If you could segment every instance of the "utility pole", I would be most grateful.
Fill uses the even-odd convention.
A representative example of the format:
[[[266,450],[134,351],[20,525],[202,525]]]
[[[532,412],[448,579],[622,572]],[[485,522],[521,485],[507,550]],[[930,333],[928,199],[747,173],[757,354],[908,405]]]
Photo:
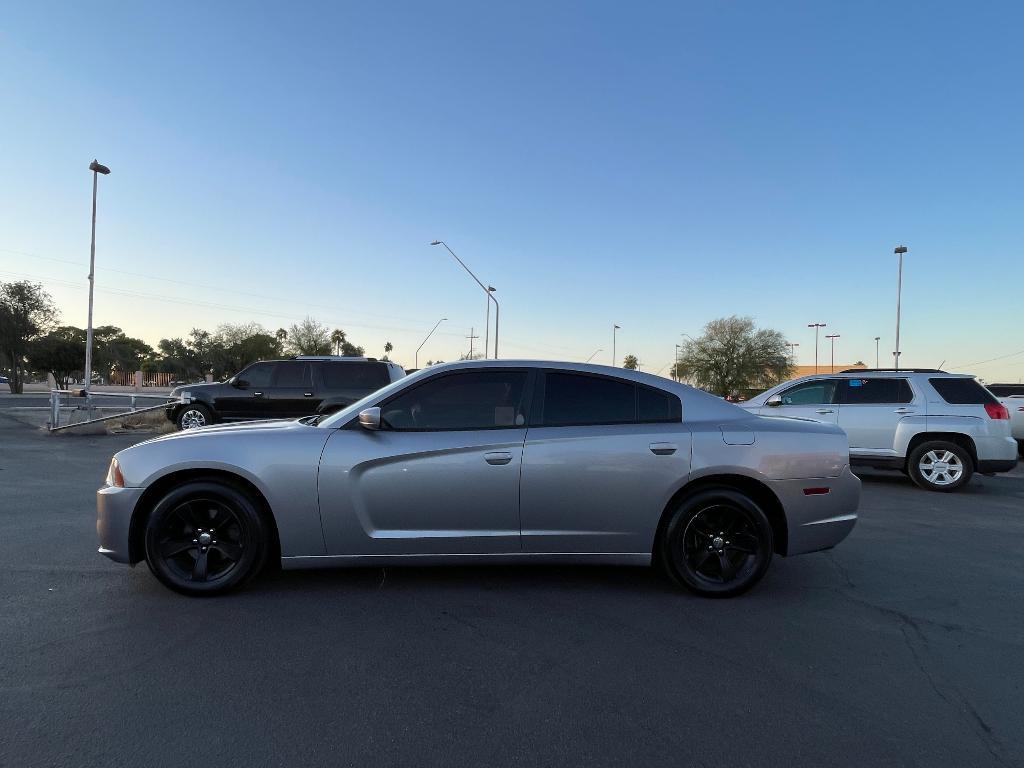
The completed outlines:
[[[826,327],[826,323],[813,323],[808,325],[809,328],[815,328],[815,373],[818,374],[818,362],[819,340],[819,329]]]
[[[879,346],[880,336],[875,336],[874,339],[876,343],[876,369],[880,368],[879,353]]]
[[[617,365],[616,360],[616,337],[617,331],[621,327],[614,323],[613,328],[613,339],[612,362],[613,367]]]
[[[109,175],[110,169],[94,160],[88,167],[94,174],[93,185],[90,261],[88,311],[84,386],[87,391],[91,387],[92,367],[93,327],[93,310],[95,245],[98,174]]]
[[[894,253],[898,256],[898,285],[897,302],[896,331],[895,350],[894,354],[895,360],[895,369],[897,372],[900,368],[900,339],[901,307],[902,273],[903,255],[908,251],[907,247],[900,245],[894,249]]]
[[[473,351],[474,339],[478,339],[480,337],[474,334],[474,330],[471,326],[470,334],[465,338],[468,338],[470,342],[469,357],[468,359],[473,360]]]

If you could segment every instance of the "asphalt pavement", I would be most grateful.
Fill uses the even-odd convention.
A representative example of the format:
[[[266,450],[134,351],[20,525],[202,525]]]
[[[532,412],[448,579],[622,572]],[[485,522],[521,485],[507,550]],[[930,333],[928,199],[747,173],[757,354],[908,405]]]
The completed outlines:
[[[832,552],[775,560],[764,581],[745,597],[714,601],[679,592],[648,569],[593,567],[452,567],[271,573],[237,594],[213,599],[188,599],[162,588],[143,565],[131,570],[96,554],[94,496],[111,454],[142,437],[50,436],[0,415],[0,766],[615,765],[772,766],[776,765],[1024,766],[1024,568],[1024,472],[974,480],[963,493],[948,495],[921,492],[899,474],[866,474],[860,522],[850,537]]]

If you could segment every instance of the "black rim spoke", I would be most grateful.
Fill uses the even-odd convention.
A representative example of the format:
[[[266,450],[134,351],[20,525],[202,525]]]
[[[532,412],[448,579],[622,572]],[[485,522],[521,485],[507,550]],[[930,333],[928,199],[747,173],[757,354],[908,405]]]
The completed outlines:
[[[200,549],[197,555],[191,576],[192,581],[205,581],[207,577],[208,561],[208,551]]]
[[[754,536],[744,533],[736,533],[731,536],[730,541],[726,548],[728,550],[738,551],[748,554],[756,554],[758,550],[758,540]]]
[[[161,555],[166,558],[172,558],[197,547],[197,544],[190,540],[165,540],[161,545]]]
[[[231,542],[220,541],[212,547],[219,552],[224,558],[233,562],[237,562],[241,558],[242,552],[242,547],[238,544]]]
[[[749,564],[761,551],[761,542],[754,523],[742,509],[722,504],[716,504],[700,511],[692,518],[683,534],[683,556],[690,571],[700,578],[724,584],[729,583],[748,568]]]
[[[179,503],[166,517],[157,547],[163,562],[180,580],[194,582],[209,582],[222,578],[241,561],[244,551],[241,541],[242,521],[231,506],[218,499],[195,497]]]
[[[736,568],[726,552],[719,552],[718,557],[720,565],[720,572],[723,581],[727,582],[732,580],[736,573]]]

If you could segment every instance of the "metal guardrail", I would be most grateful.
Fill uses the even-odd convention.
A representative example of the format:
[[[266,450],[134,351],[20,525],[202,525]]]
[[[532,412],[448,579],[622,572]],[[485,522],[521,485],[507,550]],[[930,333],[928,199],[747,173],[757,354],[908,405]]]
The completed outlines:
[[[186,404],[193,400],[189,397],[172,397],[165,395],[130,393],[96,392],[85,389],[77,390],[61,390],[55,389],[50,391],[50,419],[47,426],[50,432],[58,431],[87,424],[97,423],[122,418],[127,415],[152,411],[165,408],[171,404]],[[91,415],[99,406],[93,405],[93,398],[127,398],[129,402],[129,410],[105,416],[96,417],[61,425],[60,421],[62,396],[66,399],[65,408],[71,408],[76,411],[86,411]],[[138,399],[161,400],[157,405],[138,407]],[[81,398],[85,400],[84,404],[70,404],[71,398]]]

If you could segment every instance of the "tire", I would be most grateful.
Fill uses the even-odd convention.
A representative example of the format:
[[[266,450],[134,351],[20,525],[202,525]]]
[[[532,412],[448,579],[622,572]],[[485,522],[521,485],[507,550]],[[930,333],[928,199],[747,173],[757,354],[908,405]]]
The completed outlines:
[[[1017,440],[1019,457],[1024,458],[1024,440]]]
[[[662,538],[660,559],[669,576],[677,583],[695,593],[706,597],[730,597],[748,591],[765,575],[772,559],[773,541],[771,525],[761,508],[747,495],[731,488],[711,488],[700,491],[683,500],[671,515]]]
[[[261,570],[267,559],[269,537],[266,525],[256,505],[248,495],[231,485],[214,481],[195,481],[184,483],[172,489],[157,502],[148,519],[145,532],[145,559],[152,573],[168,588],[187,595],[210,595],[223,593],[241,586]]]
[[[970,479],[973,473],[973,461],[968,451],[958,444],[946,441],[929,441],[920,445],[909,455],[907,469],[912,480],[920,487],[927,490],[939,492],[953,492],[964,486]]]
[[[209,407],[202,404],[192,403],[182,407],[176,415],[175,422],[179,430],[186,430],[209,425],[214,423],[213,414]]]

